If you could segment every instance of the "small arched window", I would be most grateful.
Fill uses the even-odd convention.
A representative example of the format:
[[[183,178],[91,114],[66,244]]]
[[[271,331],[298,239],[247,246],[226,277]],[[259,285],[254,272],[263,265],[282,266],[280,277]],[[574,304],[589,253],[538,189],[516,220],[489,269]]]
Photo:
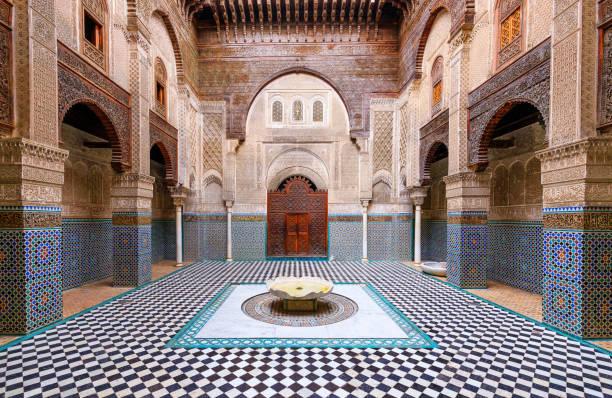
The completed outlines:
[[[497,14],[498,22],[498,34],[499,38],[497,63],[498,67],[507,63],[521,53],[522,49],[522,26],[523,0],[500,0],[498,4]]]
[[[275,100],[272,105],[272,122],[275,123],[282,123],[283,121],[283,103],[279,100]]]
[[[313,122],[318,123],[322,123],[324,120],[324,109],[323,102],[320,100],[316,100],[313,104],[312,110],[312,114]]]
[[[106,70],[106,38],[107,12],[106,5],[103,0],[82,0],[82,21],[81,50],[83,55],[99,67]]]
[[[432,114],[436,114],[442,109],[443,97],[443,69],[444,67],[443,58],[440,56],[436,58],[433,64],[431,72],[432,86]]]
[[[303,102],[300,100],[296,100],[293,102],[292,109],[292,120],[296,122],[302,122],[304,119],[304,111]]]
[[[159,58],[157,58],[155,64],[155,88],[154,86],[155,93],[154,108],[156,112],[165,117],[167,113],[167,72],[162,60]]]

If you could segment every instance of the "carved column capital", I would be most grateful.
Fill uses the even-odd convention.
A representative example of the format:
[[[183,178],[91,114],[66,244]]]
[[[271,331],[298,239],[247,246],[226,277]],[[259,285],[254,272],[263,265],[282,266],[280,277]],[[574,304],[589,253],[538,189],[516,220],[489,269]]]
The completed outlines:
[[[429,186],[416,186],[409,189],[409,194],[410,198],[414,204],[419,206],[423,205],[424,201],[427,196],[427,191],[428,193]]]

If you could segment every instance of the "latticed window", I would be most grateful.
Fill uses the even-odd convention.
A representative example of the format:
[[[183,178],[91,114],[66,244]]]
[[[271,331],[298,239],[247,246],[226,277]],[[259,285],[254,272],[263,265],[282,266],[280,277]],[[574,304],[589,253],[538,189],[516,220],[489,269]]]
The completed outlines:
[[[324,120],[324,111],[323,102],[319,100],[318,100],[314,102],[313,107],[313,122],[323,122]]]
[[[521,30],[521,10],[519,6],[512,14],[502,21],[500,31],[500,49],[504,49],[517,38],[520,36]]]
[[[501,66],[519,54],[522,50],[521,36],[522,30],[522,0],[502,0],[499,4],[498,14],[499,26],[499,43],[498,66]]]
[[[155,64],[155,99],[154,103],[155,109],[160,115],[166,116],[167,104],[167,72],[162,60],[159,58],[157,58]]]
[[[442,106],[443,88],[443,59],[440,55],[434,62],[431,73],[432,85],[432,113],[434,114],[440,111]]]
[[[273,102],[272,109],[272,122],[278,123],[282,123],[283,119],[283,105],[281,101],[277,100]]]
[[[83,55],[102,69],[106,69],[105,42],[106,6],[103,0],[82,0],[82,33],[81,46]]]
[[[304,115],[303,102],[299,100],[297,100],[293,102],[292,113],[293,117],[293,121],[295,121],[299,122],[303,121]]]

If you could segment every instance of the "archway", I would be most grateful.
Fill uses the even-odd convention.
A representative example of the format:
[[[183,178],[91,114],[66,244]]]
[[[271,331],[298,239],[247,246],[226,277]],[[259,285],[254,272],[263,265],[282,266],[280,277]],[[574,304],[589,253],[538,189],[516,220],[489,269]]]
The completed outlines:
[[[173,260],[176,258],[175,219],[175,214],[171,196],[168,187],[168,178],[170,161],[167,153],[162,143],[154,143],[150,150],[150,175],[155,178],[152,202],[151,201],[152,215],[151,231],[152,251],[152,264],[165,260]]]
[[[422,180],[424,184],[429,186],[428,193],[423,205],[423,211],[422,232],[423,236],[422,243],[422,257],[424,261],[440,261],[445,262],[447,259],[447,212],[446,189],[444,179],[448,174],[448,148],[444,143],[436,142],[430,146],[426,156],[423,171]]]
[[[69,289],[95,281],[111,277],[113,269],[113,242],[111,192],[112,179],[115,174],[116,163],[112,161],[121,157],[116,156],[118,143],[115,131],[106,114],[93,103],[75,103],[65,114],[61,122],[61,146],[70,152],[64,168],[64,182],[62,194],[62,263],[63,289]]]
[[[319,190],[313,181],[304,176],[295,175],[282,180],[275,190],[268,192],[268,234],[267,257],[327,257],[327,216],[328,196],[326,190]]]
[[[542,116],[534,105],[524,102],[509,102],[499,109],[487,126],[483,150],[486,150],[488,166],[485,171],[491,174],[490,192],[489,229],[488,279],[500,282],[536,293],[542,293],[543,263],[542,185],[541,180],[540,162],[535,156],[535,152],[546,147],[546,134]]]

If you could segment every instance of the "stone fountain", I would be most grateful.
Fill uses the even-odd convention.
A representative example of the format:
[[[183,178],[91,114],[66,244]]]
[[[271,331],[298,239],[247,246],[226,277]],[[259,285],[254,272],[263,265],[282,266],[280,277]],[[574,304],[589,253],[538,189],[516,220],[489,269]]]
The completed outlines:
[[[319,299],[331,293],[333,289],[333,283],[323,279],[315,277],[278,277],[266,282],[269,293],[283,300],[283,309],[287,311],[315,312],[318,308],[318,299]]]

